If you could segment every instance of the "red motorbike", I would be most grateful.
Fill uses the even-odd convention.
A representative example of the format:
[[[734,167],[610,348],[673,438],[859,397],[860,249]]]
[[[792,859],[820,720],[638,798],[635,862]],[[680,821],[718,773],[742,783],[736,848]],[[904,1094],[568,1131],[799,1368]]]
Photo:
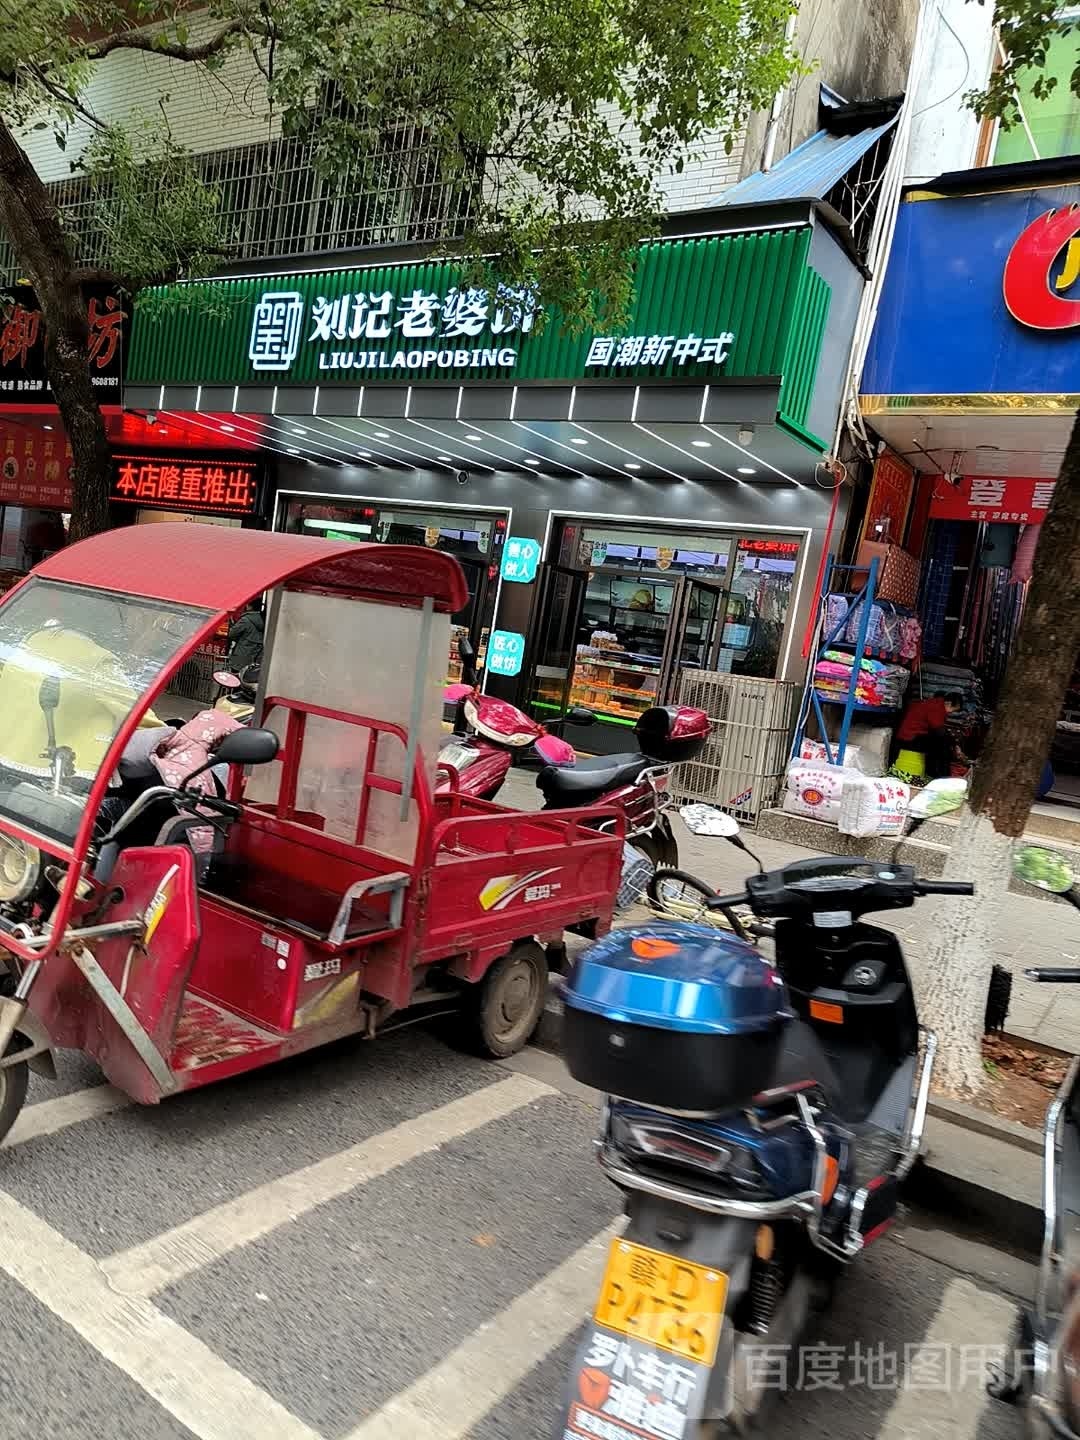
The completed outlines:
[[[457,772],[457,790],[468,797],[491,801],[496,798],[513,763],[530,763],[542,767],[574,765],[577,752],[560,734],[565,724],[590,725],[596,720],[593,712],[582,707],[571,707],[564,716],[544,727],[509,703],[479,692],[472,647],[466,640],[459,643],[463,680],[444,689],[444,715],[448,708],[453,716],[454,733],[439,752],[439,762]],[[450,779],[444,773],[438,787],[449,787]]]

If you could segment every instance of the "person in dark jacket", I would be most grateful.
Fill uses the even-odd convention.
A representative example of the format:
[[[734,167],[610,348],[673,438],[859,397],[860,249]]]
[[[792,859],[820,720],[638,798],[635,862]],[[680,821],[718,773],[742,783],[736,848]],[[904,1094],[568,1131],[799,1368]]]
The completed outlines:
[[[227,640],[228,645],[227,660],[232,671],[240,675],[249,667],[261,663],[264,645],[264,620],[260,605],[254,600],[229,629]]]

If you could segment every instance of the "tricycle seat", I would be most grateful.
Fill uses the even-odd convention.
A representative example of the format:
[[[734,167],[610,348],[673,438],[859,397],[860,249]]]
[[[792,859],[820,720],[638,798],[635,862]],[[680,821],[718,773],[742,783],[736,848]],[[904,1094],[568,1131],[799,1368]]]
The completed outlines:
[[[201,889],[244,908],[268,917],[322,943],[328,939],[342,902],[342,894],[326,889],[293,881],[284,884],[280,875],[252,866],[243,856],[225,854],[215,857]],[[346,941],[390,930],[392,926],[386,910],[356,902],[351,907],[342,939]]]

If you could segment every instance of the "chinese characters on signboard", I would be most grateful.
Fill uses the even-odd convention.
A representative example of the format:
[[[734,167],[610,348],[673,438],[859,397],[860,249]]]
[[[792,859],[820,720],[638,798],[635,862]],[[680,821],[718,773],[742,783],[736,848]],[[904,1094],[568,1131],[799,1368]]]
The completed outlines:
[[[489,673],[511,677],[521,672],[525,648],[525,637],[521,633],[495,630],[491,634],[486,653],[486,667]]]
[[[304,296],[298,292],[265,292],[255,306],[249,341],[249,360],[257,372],[283,372],[291,369],[303,345],[340,346],[319,352],[319,371],[352,370],[444,370],[514,366],[518,352],[506,343],[506,336],[528,334],[533,327],[537,307],[532,295],[523,290],[501,287],[493,294],[478,288],[454,287],[442,294],[418,289],[399,297],[391,291],[360,291],[336,297],[317,296],[308,311]],[[474,348],[467,343],[486,338],[486,345]],[[368,350],[362,342],[373,342],[380,348]],[[425,347],[414,346],[417,341],[429,342]]]
[[[201,460],[155,456],[117,456],[115,462],[112,490],[112,499],[146,507],[243,517],[255,513],[258,494],[257,465],[251,461],[228,458]]]
[[[15,401],[47,404],[53,401],[45,370],[45,330],[43,316],[33,291],[25,286],[0,291],[0,404]],[[120,403],[123,353],[129,314],[120,296],[103,287],[92,287],[87,307],[91,380],[102,403]]]
[[[540,542],[532,538],[511,536],[506,540],[501,561],[501,577],[505,580],[520,583],[530,583],[535,580],[540,559],[541,549]]]
[[[955,485],[943,476],[935,482],[930,514],[932,519],[981,521],[996,523],[1039,524],[1044,520],[1052,498],[1055,483],[1054,479],[1039,479],[1024,477],[968,477],[959,477]]]
[[[595,337],[591,342],[585,363],[587,369],[665,366],[670,361],[676,366],[699,363],[719,365],[727,359],[735,339],[734,332],[726,332],[714,338],[704,338],[691,333],[682,337],[654,335],[649,336],[639,335],[624,337]]]
[[[0,443],[0,504],[71,511],[72,506],[71,455],[70,445],[62,435],[35,428],[10,426],[4,429]]]
[[[540,305],[531,290],[503,285],[493,291],[461,285],[437,292],[415,287],[400,295],[391,290],[358,290],[338,296],[317,295],[311,301],[299,290],[264,292],[254,305],[247,354],[253,372],[283,375],[314,346],[319,378],[345,378],[345,372],[410,374],[490,370],[512,371],[518,363],[520,343],[533,332]],[[584,362],[586,371],[646,369],[665,366],[724,365],[735,339],[734,332],[726,331],[712,337],[661,334],[593,337]]]

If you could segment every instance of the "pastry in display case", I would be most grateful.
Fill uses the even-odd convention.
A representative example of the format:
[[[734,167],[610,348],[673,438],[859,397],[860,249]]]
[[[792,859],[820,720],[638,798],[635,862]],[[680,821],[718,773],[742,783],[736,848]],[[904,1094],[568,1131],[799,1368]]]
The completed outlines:
[[[658,659],[629,651],[612,631],[595,630],[588,643],[577,645],[575,664],[571,686],[570,703],[584,705],[600,714],[634,721],[647,709],[656,703],[660,672]]]

